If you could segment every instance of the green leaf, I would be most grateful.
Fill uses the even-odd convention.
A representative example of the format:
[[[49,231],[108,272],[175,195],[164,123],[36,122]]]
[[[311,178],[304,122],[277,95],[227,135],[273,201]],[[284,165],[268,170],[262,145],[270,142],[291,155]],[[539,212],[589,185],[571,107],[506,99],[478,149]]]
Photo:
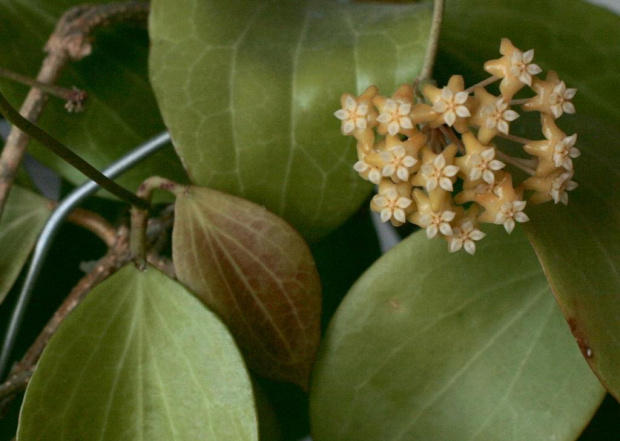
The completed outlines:
[[[103,168],[147,139],[161,132],[164,128],[147,75],[148,38],[145,30],[136,25],[117,25],[96,32],[93,47],[93,53],[79,62],[69,63],[63,72],[58,84],[68,88],[75,86],[88,92],[84,112],[70,114],[64,108],[64,102],[52,96],[41,118],[41,126],[97,168]],[[45,55],[42,49],[63,12],[73,6],[85,4],[83,0],[38,0],[26,1],[0,0],[0,15],[2,19],[0,30],[0,52],[1,66],[31,77],[36,77]],[[119,178],[119,183],[134,189],[149,175],[162,174],[176,180],[187,179],[179,160],[171,148],[166,148]],[[28,151],[76,184],[84,182],[85,176],[34,142]],[[29,88],[1,78],[0,87],[12,104],[19,109]],[[95,0],[88,3],[107,3],[103,0]]]
[[[0,222],[0,303],[2,302],[15,281],[25,263],[35,243],[37,238],[50,214],[50,206],[45,199],[27,190],[14,186],[12,189]]]
[[[83,441],[98,440],[187,440],[258,441],[257,427],[250,380],[234,341],[222,323],[183,287],[150,266],[144,273],[129,264],[94,289],[83,302],[63,323],[46,348],[28,387],[21,412],[18,433],[18,441],[70,439]]]
[[[428,240],[423,232],[416,233],[390,251],[371,267],[349,292],[331,324],[321,349],[311,388],[311,415],[314,439],[318,441],[407,440],[571,440],[575,439],[594,413],[605,393],[585,363],[556,304],[531,246],[519,229],[508,237],[498,226],[478,245],[475,258],[463,253],[449,254],[445,242]]]
[[[262,204],[291,223],[307,238],[317,239],[342,224],[360,205],[370,191],[370,185],[359,178],[352,169],[356,154],[352,138],[343,137],[333,112],[340,107],[339,98],[343,92],[360,93],[371,84],[376,84],[384,94],[391,95],[399,84],[412,82],[421,68],[428,38],[431,16],[429,4],[399,5],[351,4],[334,0],[283,0],[252,2],[237,0],[153,0],[150,26],[151,47],[150,62],[151,78],[165,122],[170,130],[176,147],[193,182],[240,196]]]
[[[568,208],[547,204],[527,210],[532,220],[525,228],[542,263],[554,293],[588,362],[601,381],[616,398],[620,400],[620,342],[617,337],[620,333],[620,179],[618,171],[620,164],[620,95],[616,92],[620,79],[620,47],[618,43],[619,16],[577,0],[542,2],[532,0],[513,2],[505,0],[457,0],[448,2],[443,38],[441,46],[453,71],[459,72],[459,65],[471,70],[476,67],[481,71],[482,62],[497,57],[500,37],[511,37],[516,46],[524,50],[536,48],[535,61],[544,68],[555,70],[568,86],[579,89],[574,101],[578,114],[563,116],[557,123],[568,135],[578,133],[577,146],[583,154],[575,161],[575,180],[580,187],[571,193]],[[539,126],[526,132],[529,139],[542,139]],[[475,9],[477,14],[466,14]]]
[[[321,285],[310,250],[299,234],[287,223],[264,208],[246,200],[209,189],[197,187],[188,187],[178,193],[175,206],[175,219],[172,242],[173,260],[178,278],[219,315],[231,330],[244,354],[249,366],[260,374],[276,380],[294,382],[307,389],[311,366],[314,361],[320,338]]]

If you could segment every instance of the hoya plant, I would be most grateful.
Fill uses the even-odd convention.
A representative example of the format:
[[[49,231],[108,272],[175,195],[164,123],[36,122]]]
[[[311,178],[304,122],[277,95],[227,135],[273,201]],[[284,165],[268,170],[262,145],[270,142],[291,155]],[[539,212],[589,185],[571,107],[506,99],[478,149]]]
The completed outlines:
[[[0,434],[3,440],[147,440],[298,441],[610,440],[620,438],[620,295],[619,126],[620,19],[615,13],[579,0],[466,0],[390,2],[323,0],[153,0],[149,3],[64,0],[0,1],[0,112],[5,120],[0,166],[0,312],[5,330],[0,355]]]

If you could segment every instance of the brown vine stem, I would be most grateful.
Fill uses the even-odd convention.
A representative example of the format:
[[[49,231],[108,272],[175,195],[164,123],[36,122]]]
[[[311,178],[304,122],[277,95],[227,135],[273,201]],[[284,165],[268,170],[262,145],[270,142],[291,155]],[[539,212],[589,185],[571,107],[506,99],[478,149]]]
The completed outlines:
[[[59,141],[23,117],[11,106],[2,93],[0,93],[0,113],[10,122],[20,130],[30,135],[55,154],[67,162],[80,171],[86,176],[114,195],[134,205],[145,209],[149,208],[150,204],[133,193],[122,187],[107,177]]]
[[[112,248],[117,241],[117,232],[114,228],[105,218],[94,212],[85,209],[77,208],[70,213],[67,218],[68,221],[85,229],[94,234],[102,240],[108,248]]]
[[[441,31],[443,18],[444,4],[444,0],[435,0],[434,3],[433,13],[428,46],[425,55],[423,66],[419,78],[423,80],[429,80],[431,79],[438,47],[439,38]]]
[[[126,3],[114,3],[99,5],[87,5],[75,7],[66,11],[59,20],[45,47],[47,55],[35,80],[40,84],[54,84],[59,77],[62,70],[69,60],[79,60],[90,54],[92,49],[92,35],[95,30],[103,26],[122,21],[131,21],[146,22],[149,6],[147,2],[130,2]],[[12,128],[0,157],[0,218],[2,213],[29,140],[29,134],[25,133],[17,128]],[[30,122],[36,123],[47,102],[48,97],[46,93],[34,86],[29,92],[20,110],[21,115]]]
[[[132,256],[135,264],[138,269],[143,270],[146,268],[146,234],[148,215],[149,211],[133,205],[131,212],[131,236],[130,240]],[[165,178],[157,176],[153,176],[146,179],[140,186],[137,191],[138,196],[149,202],[151,201],[153,191],[157,189],[163,190],[175,194],[184,191],[183,186]]]

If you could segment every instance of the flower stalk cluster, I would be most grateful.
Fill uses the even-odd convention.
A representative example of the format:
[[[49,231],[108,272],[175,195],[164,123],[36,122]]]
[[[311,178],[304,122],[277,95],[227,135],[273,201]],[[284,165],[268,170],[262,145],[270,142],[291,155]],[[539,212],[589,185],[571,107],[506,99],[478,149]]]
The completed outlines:
[[[534,50],[522,52],[507,39],[502,39],[500,47],[501,58],[485,62],[484,69],[492,77],[466,90],[462,76],[454,75],[443,89],[427,84],[420,91],[412,85],[404,84],[389,98],[380,95],[376,86],[369,87],[358,97],[346,93],[341,96],[341,109],[334,113],[341,122],[342,134],[356,137],[358,160],[352,168],[363,178],[377,185],[378,191],[371,201],[371,209],[379,214],[382,221],[398,226],[410,222],[424,228],[429,238],[441,237],[448,241],[450,252],[462,249],[474,255],[477,242],[486,235],[479,229],[481,223],[501,224],[511,234],[516,224],[529,221],[524,207],[550,201],[568,203],[568,192],[578,186],[573,180],[573,160],[581,154],[575,146],[576,134],[567,136],[554,122],[563,115],[576,113],[572,101],[577,89],[567,88],[554,71],[548,72],[545,81],[536,77],[543,70],[533,62]],[[543,140],[527,140],[510,134],[510,125],[521,116],[511,106],[519,106],[523,112],[540,112]],[[521,145],[508,154],[493,143],[499,137]],[[513,98],[525,85],[535,93],[533,97],[521,99]],[[527,173],[530,177],[517,184],[511,172],[516,168]],[[485,87],[500,80],[499,95],[491,94]]]

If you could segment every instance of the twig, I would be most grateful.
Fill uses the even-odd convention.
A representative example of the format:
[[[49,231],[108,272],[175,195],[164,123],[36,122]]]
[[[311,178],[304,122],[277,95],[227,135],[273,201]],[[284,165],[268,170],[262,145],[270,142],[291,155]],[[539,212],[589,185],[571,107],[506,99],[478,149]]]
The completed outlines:
[[[43,84],[51,84],[55,83],[66,64],[69,60],[78,60],[90,54],[92,48],[91,44],[92,34],[96,28],[115,22],[131,20],[145,22],[148,15],[149,4],[142,2],[131,2],[127,3],[115,3],[100,5],[88,5],[75,7],[64,13],[47,43],[45,49],[48,53],[36,78],[37,82]],[[16,128],[12,128],[0,157],[0,218],[29,140],[29,135]],[[32,123],[36,123],[48,99],[47,94],[37,88],[31,88],[20,110],[21,115]]]
[[[429,43],[425,54],[424,63],[419,77],[423,80],[431,79],[437,51],[438,47],[439,38],[441,30],[443,17],[444,4],[444,0],[435,0],[434,4],[431,28],[429,38]]]
[[[68,89],[57,85],[42,83],[29,77],[20,74],[4,68],[0,67],[0,76],[31,87],[34,87],[45,93],[58,97],[66,101],[65,107],[69,112],[74,111],[81,111],[83,103],[87,97],[87,93],[84,91],[77,88]]]
[[[25,390],[27,385],[31,378],[34,371],[34,369],[28,369],[23,371],[18,374],[11,377],[0,386],[0,403],[5,399]]]
[[[60,142],[49,134],[21,116],[10,104],[6,99],[2,93],[0,93],[0,113],[10,122],[21,130],[34,138],[47,148],[77,169],[93,181],[97,182],[100,186],[121,199],[130,203],[143,209],[148,209],[150,204],[107,177]]]
[[[113,247],[117,241],[117,231],[108,221],[98,214],[88,210],[77,208],[72,211],[67,218],[68,221],[85,229],[91,232],[101,239],[106,245],[109,248]]]

